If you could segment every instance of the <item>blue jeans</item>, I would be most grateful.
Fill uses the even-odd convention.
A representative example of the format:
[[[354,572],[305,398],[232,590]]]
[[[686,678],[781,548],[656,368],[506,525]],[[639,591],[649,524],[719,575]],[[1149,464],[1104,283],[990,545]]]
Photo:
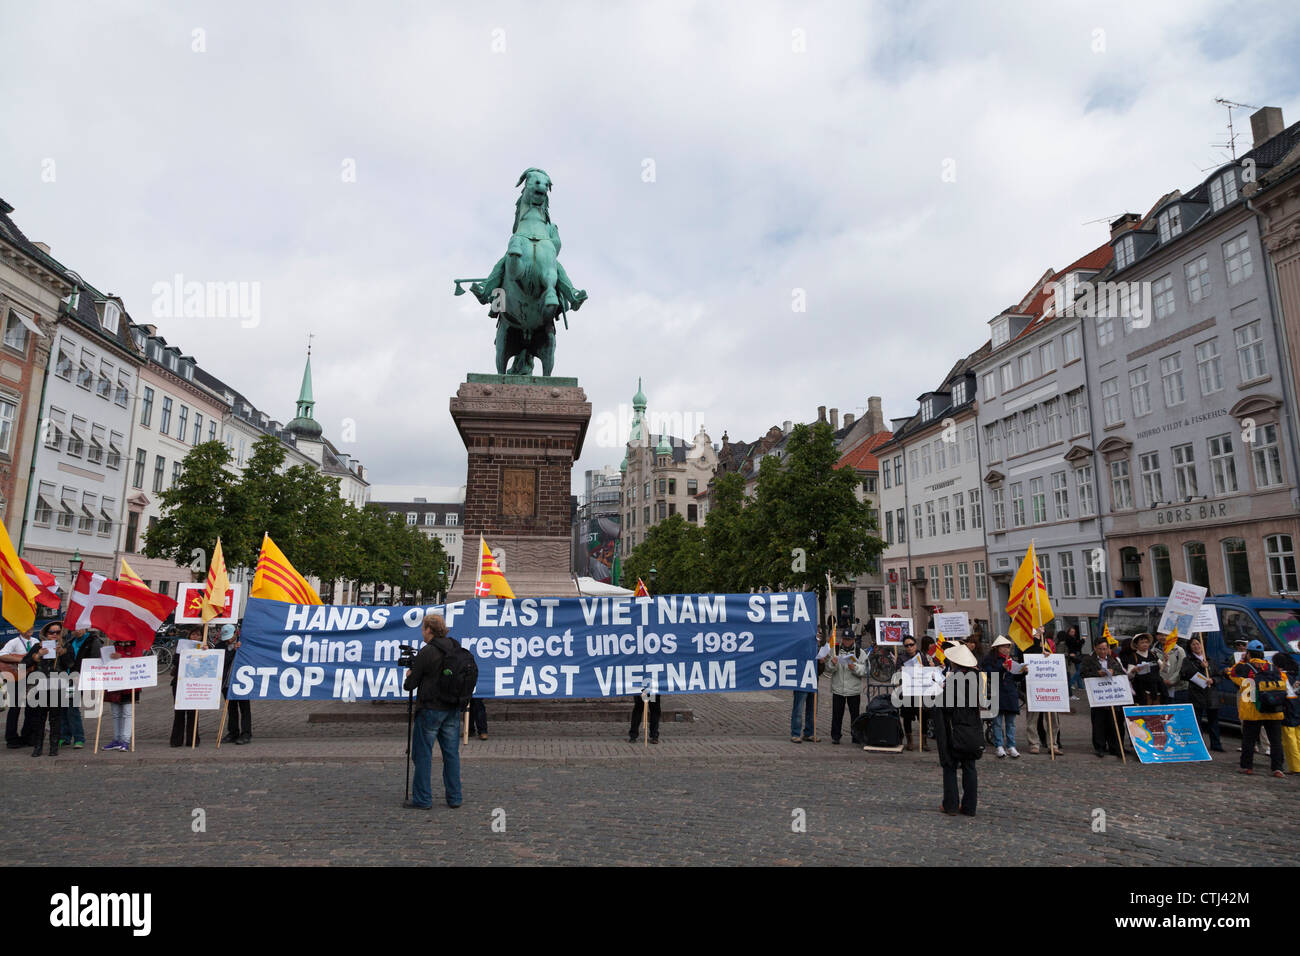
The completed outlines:
[[[74,703],[62,709],[62,728],[61,737],[74,742],[85,743],[85,737],[84,724],[79,704]]]
[[[451,805],[460,805],[462,801],[459,752],[460,738],[460,712],[454,710],[444,711],[425,709],[417,712],[414,719],[412,755],[415,770],[412,786],[412,802],[425,808],[432,805],[431,775],[433,746],[436,738],[441,750],[446,801]]]
[[[810,691],[793,691],[794,696],[791,720],[791,737],[802,737],[806,739],[813,737],[814,719],[814,708],[815,694]]]
[[[1015,737],[1015,723],[1018,713],[1014,712],[1000,712],[993,718],[992,727],[995,747],[1015,748],[1016,744]]]

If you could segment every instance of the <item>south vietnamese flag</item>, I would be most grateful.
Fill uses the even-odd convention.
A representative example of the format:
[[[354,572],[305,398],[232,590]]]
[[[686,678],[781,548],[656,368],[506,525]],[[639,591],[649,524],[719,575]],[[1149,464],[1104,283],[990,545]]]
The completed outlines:
[[[634,597],[649,597],[650,595],[647,587],[642,579],[638,578],[634,592]]]
[[[480,550],[479,571],[475,587],[475,597],[486,597],[493,596],[513,599],[515,595],[481,534],[480,539]]]

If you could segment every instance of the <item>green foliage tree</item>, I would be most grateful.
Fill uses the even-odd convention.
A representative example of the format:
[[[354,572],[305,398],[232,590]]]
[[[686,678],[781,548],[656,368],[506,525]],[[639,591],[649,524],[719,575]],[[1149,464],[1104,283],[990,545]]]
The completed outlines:
[[[159,493],[162,512],[156,523],[146,531],[143,553],[150,558],[166,558],[180,565],[191,565],[197,550],[204,556],[201,573],[206,572],[207,561],[218,537],[222,538],[224,558],[229,566],[248,565],[256,558],[256,550],[250,552],[244,496],[239,490],[236,476],[226,469],[231,457],[223,443],[212,441],[195,446],[184,460],[180,475],[169,488]]]
[[[709,588],[709,577],[706,568],[704,529],[686,522],[680,514],[676,514],[650,528],[645,540],[628,558],[624,568],[623,579],[630,588],[639,577],[645,581],[654,594],[697,593]],[[652,576],[649,570],[653,567],[657,573]]]

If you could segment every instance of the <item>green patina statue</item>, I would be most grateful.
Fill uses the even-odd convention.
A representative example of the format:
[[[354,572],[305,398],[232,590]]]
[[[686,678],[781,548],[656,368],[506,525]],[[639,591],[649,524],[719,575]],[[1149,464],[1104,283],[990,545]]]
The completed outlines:
[[[481,304],[490,306],[489,316],[497,318],[496,365],[498,374],[507,374],[507,362],[513,358],[508,374],[532,375],[534,359],[541,359],[543,376],[550,376],[554,365],[556,317],[562,317],[567,329],[567,310],[577,311],[588,296],[584,290],[575,289],[558,260],[561,244],[558,230],[549,216],[549,192],[553,183],[544,170],[529,167],[516,184],[524,186],[516,205],[513,231],[505,253],[485,279],[455,279],[455,296],[465,293],[460,284],[469,282],[469,290]]]

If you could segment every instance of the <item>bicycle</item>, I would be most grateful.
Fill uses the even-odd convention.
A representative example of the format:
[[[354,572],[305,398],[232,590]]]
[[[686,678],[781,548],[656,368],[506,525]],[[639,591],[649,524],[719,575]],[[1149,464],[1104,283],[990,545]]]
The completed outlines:
[[[898,667],[896,649],[885,646],[877,646],[871,650],[870,659],[870,677],[872,681],[879,683],[889,683]]]

